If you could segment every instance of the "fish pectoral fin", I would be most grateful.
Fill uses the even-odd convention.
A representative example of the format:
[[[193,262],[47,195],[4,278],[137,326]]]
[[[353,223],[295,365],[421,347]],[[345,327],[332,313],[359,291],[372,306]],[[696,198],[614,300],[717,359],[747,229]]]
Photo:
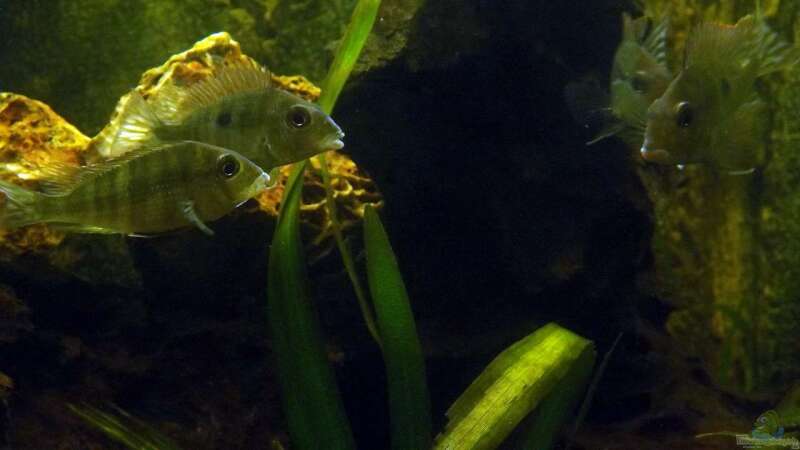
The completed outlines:
[[[198,217],[194,208],[194,201],[181,201],[178,205],[183,215],[190,223],[194,225],[207,235],[212,236],[214,235],[214,232]]]

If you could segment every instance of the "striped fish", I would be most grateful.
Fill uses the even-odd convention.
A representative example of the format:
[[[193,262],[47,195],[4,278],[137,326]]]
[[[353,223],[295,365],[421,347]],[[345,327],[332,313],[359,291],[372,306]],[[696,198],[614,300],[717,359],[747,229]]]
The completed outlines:
[[[161,143],[188,140],[203,142],[237,151],[261,167],[269,169],[301,160],[325,151],[342,148],[344,134],[334,121],[313,104],[272,84],[270,73],[260,67],[248,66],[221,67],[207,78],[185,87],[169,83],[160,88],[158,94],[146,101],[138,91],[131,92],[118,117],[93,140],[93,148],[101,158],[114,158],[136,149]]]
[[[50,177],[58,181],[44,186],[42,192],[35,192],[1,180],[0,189],[6,196],[5,206],[0,210],[0,227],[9,229],[36,223],[45,223],[71,231],[95,233],[119,233],[131,235],[151,235],[191,226],[195,226],[207,234],[214,234],[205,222],[220,218],[267,187],[270,178],[263,170],[238,153],[218,147],[196,142],[187,141],[157,147],[138,150],[120,158],[83,167],[50,167]]]

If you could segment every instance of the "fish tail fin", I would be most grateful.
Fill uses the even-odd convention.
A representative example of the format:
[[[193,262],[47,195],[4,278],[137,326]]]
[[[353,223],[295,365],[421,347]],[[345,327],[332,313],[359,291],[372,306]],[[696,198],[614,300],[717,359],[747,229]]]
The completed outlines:
[[[40,222],[41,220],[41,215],[38,207],[41,194],[16,185],[0,179],[0,190],[5,196],[5,202],[0,211],[0,228],[7,229],[17,228],[22,226]]]
[[[158,141],[154,130],[164,125],[156,114],[141,94],[134,90],[129,94],[128,99],[117,108],[118,113],[116,118],[97,135],[92,141],[91,146],[98,155],[105,159],[117,157],[144,145],[153,144]]]

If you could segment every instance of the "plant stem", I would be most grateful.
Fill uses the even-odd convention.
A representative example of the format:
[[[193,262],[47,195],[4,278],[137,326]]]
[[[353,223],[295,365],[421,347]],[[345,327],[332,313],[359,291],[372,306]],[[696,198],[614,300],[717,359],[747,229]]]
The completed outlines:
[[[374,313],[367,299],[365,290],[358,275],[352,255],[343,237],[341,229],[341,225],[338,220],[334,194],[332,186],[330,173],[327,164],[327,160],[324,153],[317,156],[321,169],[322,176],[326,194],[326,207],[327,207],[334,237],[347,273],[353,287],[355,293],[364,319],[369,332],[378,345],[382,347],[382,342],[377,329]]]
[[[360,0],[354,10],[333,62],[323,83],[322,94],[318,102],[319,106],[326,114],[330,115],[341,91],[354,66],[375,21],[380,4],[380,0]],[[338,219],[333,188],[325,154],[317,155],[320,166],[326,194],[326,207],[328,211],[334,237],[345,267],[353,287],[368,330],[378,345],[382,346],[372,309],[367,299],[365,290],[358,276],[353,258],[342,236],[341,225]]]

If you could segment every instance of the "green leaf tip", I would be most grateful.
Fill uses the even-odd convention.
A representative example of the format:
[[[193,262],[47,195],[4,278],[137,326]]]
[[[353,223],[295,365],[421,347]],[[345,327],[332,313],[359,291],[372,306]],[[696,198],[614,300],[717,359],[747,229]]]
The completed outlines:
[[[379,331],[383,344],[383,354],[387,372],[391,425],[392,450],[429,450],[431,442],[431,417],[423,354],[417,335],[416,327],[407,292],[393,251],[386,233],[376,212],[371,206],[366,206],[364,217],[364,239],[366,251],[368,282],[374,305]]]
[[[497,448],[523,419],[538,407],[547,410],[549,415],[554,412],[552,403],[547,400],[552,393],[579,383],[584,385],[595,359],[595,351],[591,342],[551,322],[512,345],[498,355],[454,403],[447,413],[449,420],[444,432],[437,438],[434,450],[491,450]],[[563,405],[567,403],[562,398],[555,403]],[[543,426],[542,430],[552,430],[552,426]]]
[[[305,258],[299,230],[299,212],[305,163],[300,163],[295,166],[287,182],[271,248],[269,261],[267,310],[285,412],[293,447],[302,450],[322,449],[343,450],[355,449],[355,445],[336,385],[335,378],[327,360],[324,342],[317,318],[311,304]]]
[[[323,111],[330,115],[343,87],[350,74],[373,27],[380,5],[380,0],[360,0],[354,10],[344,36],[339,46],[334,60],[322,85],[322,93],[318,103]]]

